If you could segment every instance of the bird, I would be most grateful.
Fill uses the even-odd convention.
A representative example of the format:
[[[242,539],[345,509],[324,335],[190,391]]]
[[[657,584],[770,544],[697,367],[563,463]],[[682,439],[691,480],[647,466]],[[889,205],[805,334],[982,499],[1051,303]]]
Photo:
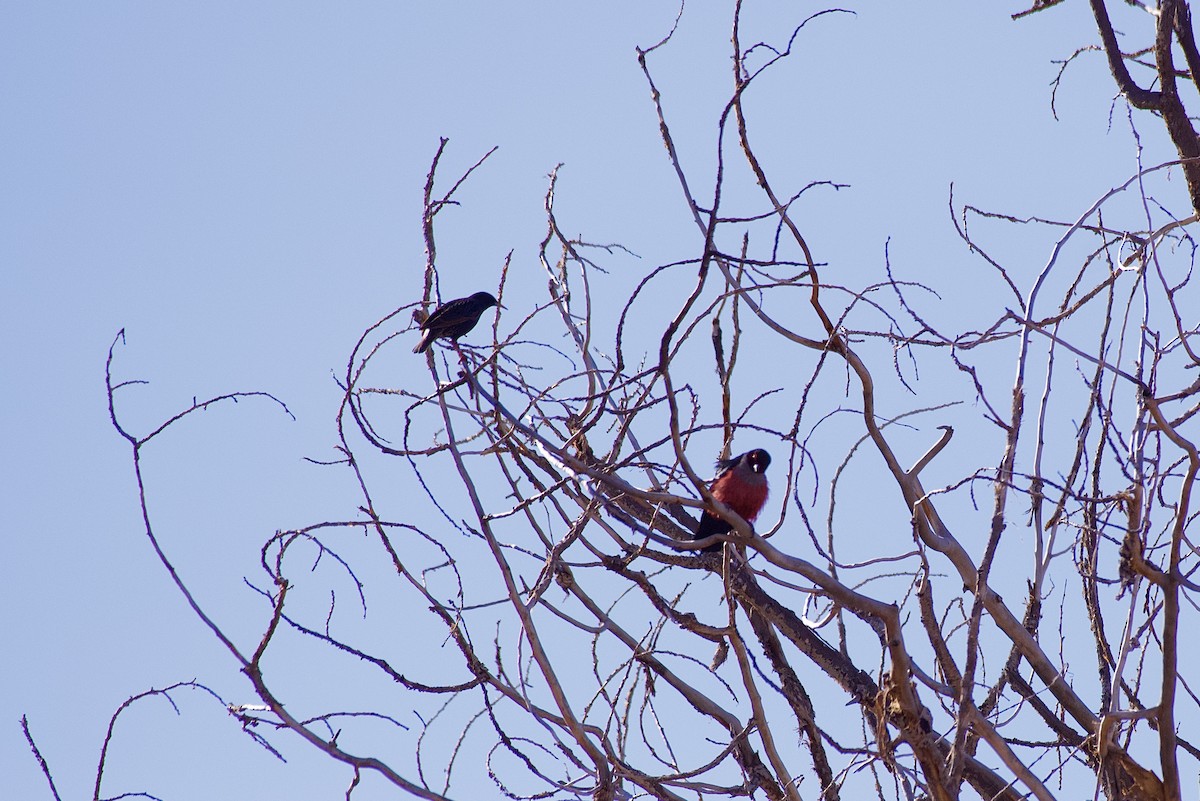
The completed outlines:
[[[442,338],[451,339],[456,345],[458,338],[473,330],[485,309],[498,305],[496,298],[488,292],[478,292],[470,296],[448,301],[434,310],[420,326],[422,334],[412,353],[421,353],[426,351],[435,339]]]
[[[765,472],[771,461],[770,455],[764,449],[755,449],[729,459],[717,460],[718,474],[709,488],[714,498],[727,506],[749,523],[753,523],[767,500],[769,490]],[[707,509],[702,514],[694,539],[699,540],[715,534],[725,534],[732,530],[731,524]],[[703,552],[720,552],[723,544],[719,542],[704,548]]]

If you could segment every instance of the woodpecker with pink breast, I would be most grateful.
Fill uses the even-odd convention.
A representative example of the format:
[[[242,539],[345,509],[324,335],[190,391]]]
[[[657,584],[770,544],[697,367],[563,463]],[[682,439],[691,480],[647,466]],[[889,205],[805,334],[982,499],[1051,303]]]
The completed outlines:
[[[714,498],[730,508],[749,523],[753,524],[768,498],[768,485],[765,472],[771,461],[770,455],[763,449],[755,449],[735,457],[717,462],[718,475],[709,488]],[[702,539],[711,535],[729,533],[732,529],[732,524],[706,509],[702,514],[694,539]],[[719,542],[704,548],[703,552],[720,552],[723,545]]]

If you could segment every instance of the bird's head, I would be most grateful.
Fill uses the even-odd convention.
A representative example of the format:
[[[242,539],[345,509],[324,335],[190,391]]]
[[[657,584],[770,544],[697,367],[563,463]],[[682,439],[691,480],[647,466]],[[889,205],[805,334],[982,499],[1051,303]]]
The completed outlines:
[[[744,454],[741,458],[746,466],[747,466],[755,473],[760,474],[764,474],[771,461],[770,455],[764,449],[755,449]]]
[[[757,475],[763,475],[770,463],[771,458],[768,452],[762,449],[755,449],[729,459],[718,461],[717,466],[720,473],[737,468],[744,468]]]
[[[472,305],[480,309],[481,311],[491,307],[499,305],[495,297],[491,294],[487,292],[476,292],[471,297]]]

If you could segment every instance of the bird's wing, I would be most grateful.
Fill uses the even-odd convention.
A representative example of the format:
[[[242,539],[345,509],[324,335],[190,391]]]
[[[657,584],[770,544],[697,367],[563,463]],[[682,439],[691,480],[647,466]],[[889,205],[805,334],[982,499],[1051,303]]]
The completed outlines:
[[[741,455],[725,459],[720,459],[716,461],[716,470],[717,468],[716,478],[719,478],[731,469],[735,467],[741,458]]]
[[[428,328],[432,326],[445,327],[451,327],[457,324],[467,322],[478,318],[478,314],[473,314],[473,305],[468,298],[460,298],[449,302],[436,309],[426,320],[421,328]]]

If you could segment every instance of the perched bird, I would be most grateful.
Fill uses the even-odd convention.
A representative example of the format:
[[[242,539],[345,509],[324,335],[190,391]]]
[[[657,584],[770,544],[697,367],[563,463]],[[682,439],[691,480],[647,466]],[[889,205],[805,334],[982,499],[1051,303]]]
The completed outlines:
[[[755,449],[732,458],[717,461],[718,475],[709,488],[713,496],[750,523],[754,522],[766,501],[768,494],[768,485],[765,472],[771,461],[770,455],[763,449]],[[711,535],[729,533],[732,529],[731,524],[706,509],[702,514],[694,539],[701,539]],[[704,552],[721,552],[721,542],[703,548]]]
[[[478,292],[468,297],[451,300],[441,305],[430,314],[421,325],[422,335],[414,349],[413,353],[421,353],[426,351],[435,339],[444,338],[457,342],[458,338],[472,330],[485,310],[498,304],[497,299],[487,292]]]

